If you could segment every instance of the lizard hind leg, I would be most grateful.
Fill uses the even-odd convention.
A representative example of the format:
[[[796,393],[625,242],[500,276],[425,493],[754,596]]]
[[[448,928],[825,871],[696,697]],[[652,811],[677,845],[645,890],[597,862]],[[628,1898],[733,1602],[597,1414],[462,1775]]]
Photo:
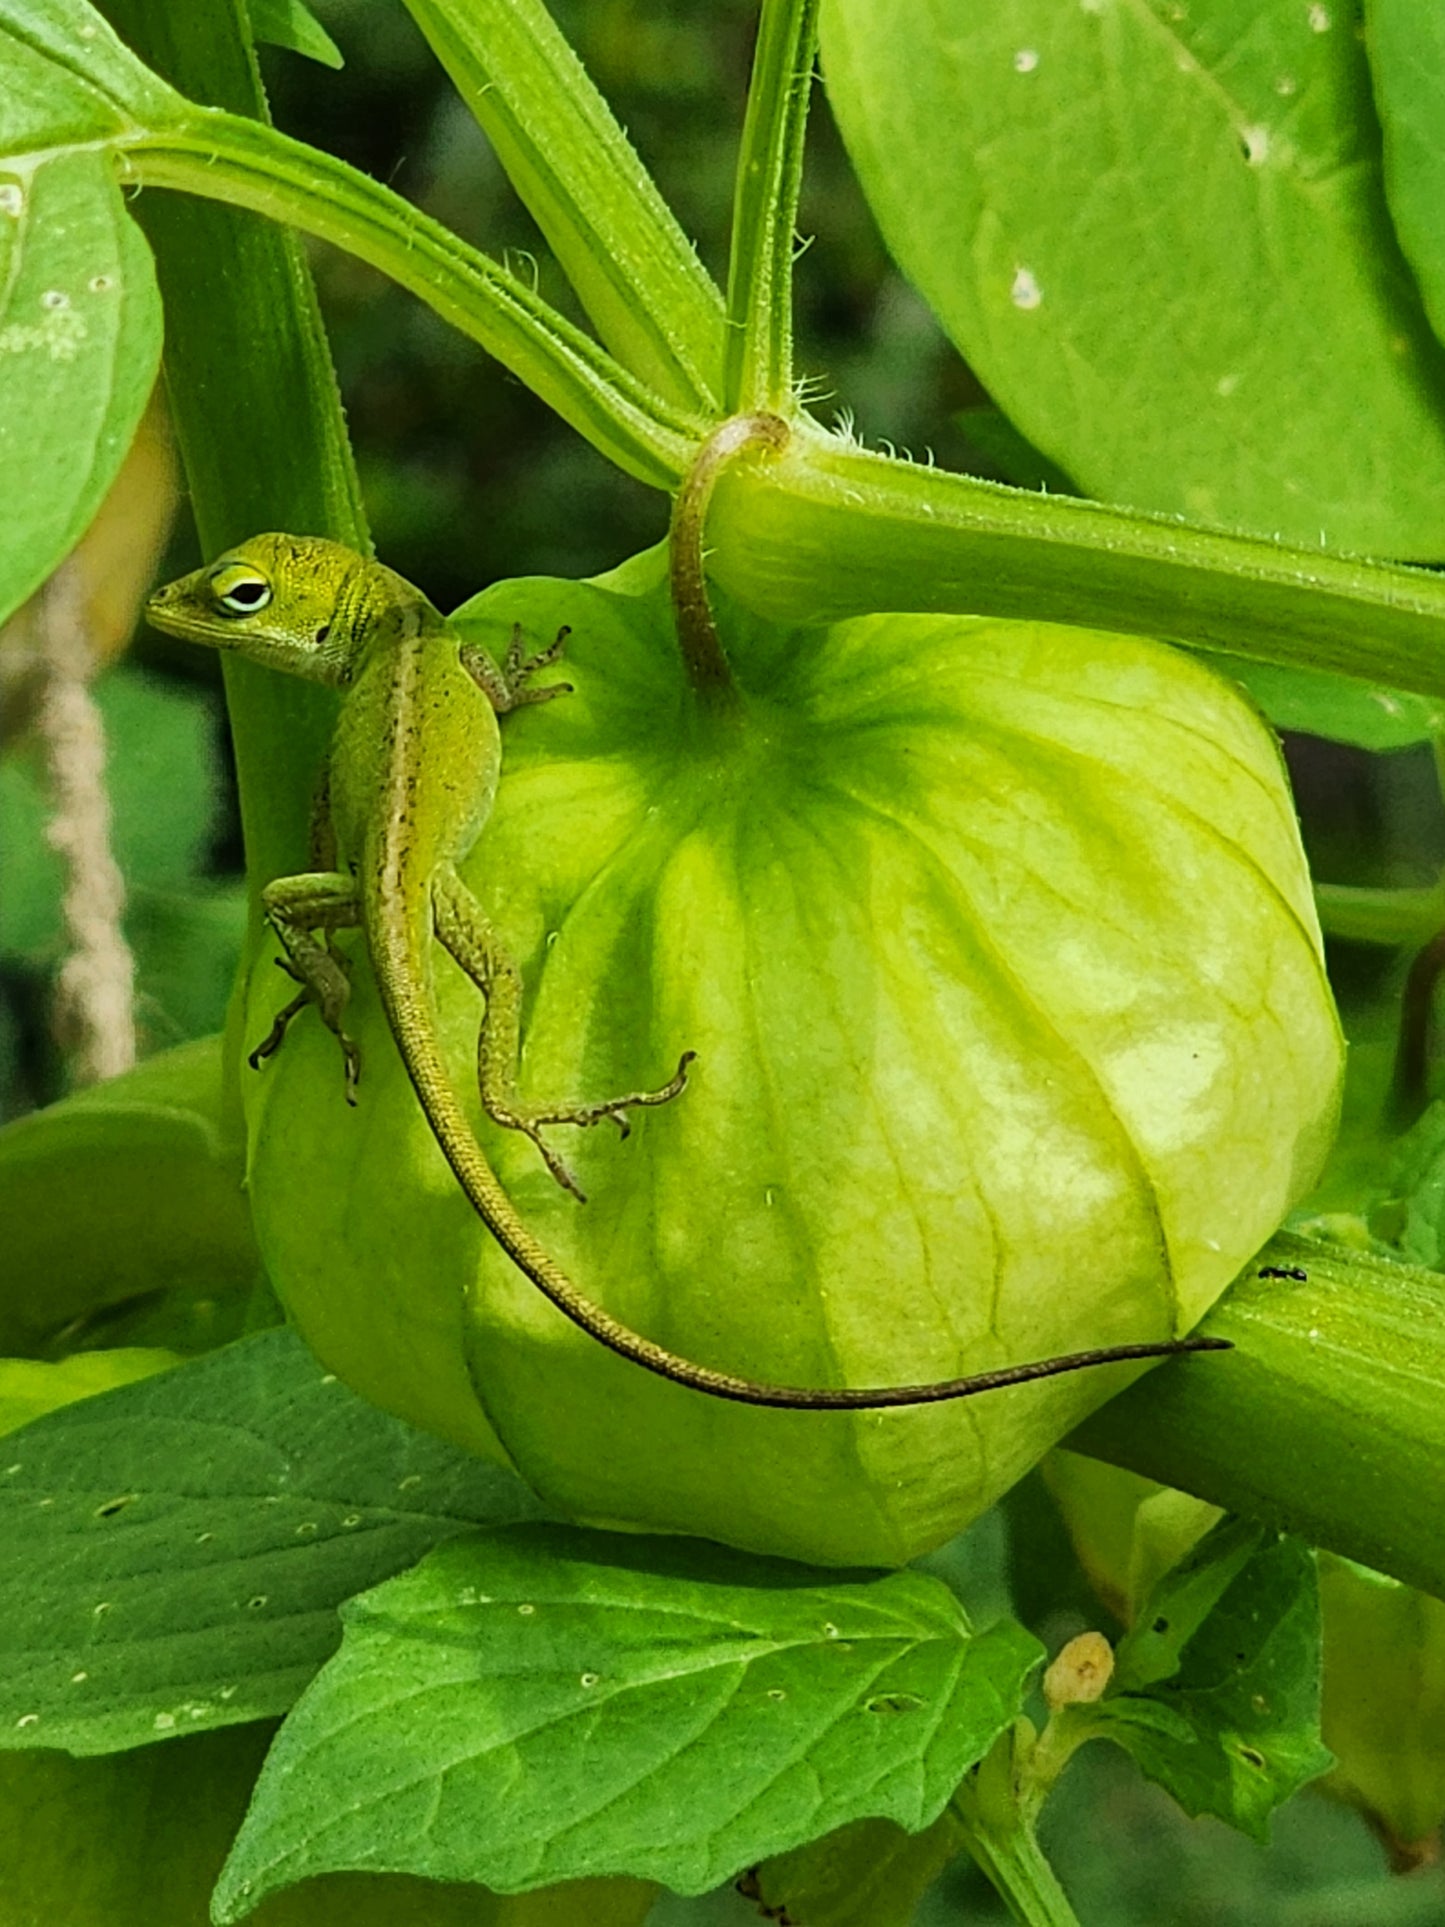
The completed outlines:
[[[312,872],[275,880],[262,892],[265,911],[287,956],[281,967],[303,987],[278,1014],[267,1036],[249,1056],[254,1069],[280,1049],[291,1021],[308,1004],[314,1004],[327,1027],[336,1036],[344,1058],[346,1101],[353,1105],[361,1066],[358,1047],[344,1029],[343,1020],[351,989],[347,961],[334,942],[335,932],[360,923],[359,896],[354,878],[341,872]]]
[[[596,1102],[541,1106],[524,1104],[517,1090],[522,986],[517,967],[475,899],[454,871],[439,871],[434,883],[434,911],[437,934],[448,952],[484,994],[485,1010],[478,1037],[478,1082],[483,1108],[497,1125],[522,1132],[533,1142],[556,1181],[584,1203],[586,1198],[568,1164],[542,1136],[542,1126],[568,1124],[585,1128],[610,1119],[626,1137],[629,1130],[628,1111],[665,1104],[682,1093],[695,1052],[685,1051],[672,1078],[656,1089],[640,1090]]]

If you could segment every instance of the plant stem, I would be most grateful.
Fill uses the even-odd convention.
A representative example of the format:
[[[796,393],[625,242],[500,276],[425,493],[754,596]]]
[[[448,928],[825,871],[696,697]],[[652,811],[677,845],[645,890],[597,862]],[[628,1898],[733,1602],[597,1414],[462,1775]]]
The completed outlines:
[[[410,12],[483,129],[605,344],[632,373],[681,406],[715,415],[720,407],[724,328],[722,298],[616,119],[541,0],[405,0]]]
[[[381,270],[498,358],[618,467],[654,486],[670,488],[685,470],[707,421],[662,400],[521,281],[385,187],[334,158],[264,126],[228,113],[192,108],[178,122],[116,143],[123,178],[145,185],[166,187],[248,208],[329,241]]]
[[[728,339],[724,380],[726,405],[733,411],[784,411],[792,401],[792,270],[807,121],[816,46],[818,0],[764,0],[736,172],[727,300]]]
[[[371,544],[329,352],[301,242],[285,230],[202,199],[142,196],[136,208],[155,253],[166,310],[165,366],[168,394],[202,549],[207,556],[263,529],[282,528],[327,535],[367,553]],[[334,725],[335,699],[330,691],[282,678],[231,656],[223,666],[236,750],[255,931],[259,929],[259,891],[265,881],[305,864],[317,769]],[[192,0],[180,9],[167,0],[107,0],[109,15],[130,46],[179,88],[235,111],[211,116],[218,122],[251,129],[261,141],[282,138],[250,116],[266,113],[243,6],[236,0]]]
[[[1445,1595],[1445,1369],[1445,1275],[1282,1234],[1263,1249],[1202,1323],[1202,1332],[1232,1341],[1229,1353],[1160,1366],[1090,1417],[1064,1444],[1304,1538],[1436,1595]]]
[[[1258,659],[1333,671],[1428,694],[1445,695],[1445,577],[1430,571],[1287,547],[1270,539],[1197,528],[1175,518],[1131,512],[1099,503],[1016,490],[870,453],[798,421],[790,447],[777,461],[727,476],[714,504],[715,580],[755,611],[778,622],[829,621],[878,610],[953,612],[1047,621],[1180,640]]]
[[[677,493],[669,531],[670,585],[679,644],[692,684],[705,704],[718,710],[732,707],[736,690],[714,621],[707,588],[703,544],[708,505],[719,474],[742,453],[761,448],[777,451],[785,447],[791,431],[783,420],[771,414],[737,416],[723,423],[704,443]]]
[[[951,1810],[959,1823],[967,1850],[1004,1900],[1013,1919],[1027,1927],[1079,1927],[1076,1916],[1039,1844],[1015,1783],[1016,1753],[1020,1736],[1018,1725],[1003,1733],[981,1765],[967,1776],[951,1801]]]
[[[370,539],[327,342],[301,243],[293,233],[205,200],[155,195],[137,210],[154,251],[166,312],[165,381],[200,541],[206,556],[265,528],[295,529],[326,535],[368,553]],[[259,892],[269,880],[306,864],[317,774],[335,722],[334,693],[229,656],[222,665],[237,761],[250,893],[252,958],[263,927]],[[107,0],[110,18],[137,52],[183,89],[207,96],[240,113],[265,114],[265,104],[241,0]],[[236,994],[228,1012],[224,1116],[239,1136],[243,998]]]
[[[1445,926],[1445,889],[1439,886],[1395,888],[1315,884],[1316,905],[1322,928],[1328,936],[1395,948],[1417,948]]]

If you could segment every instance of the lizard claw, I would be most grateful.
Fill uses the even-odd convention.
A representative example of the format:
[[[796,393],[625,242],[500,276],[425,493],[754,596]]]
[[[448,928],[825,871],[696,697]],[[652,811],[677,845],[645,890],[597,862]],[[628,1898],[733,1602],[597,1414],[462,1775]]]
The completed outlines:
[[[587,1199],[570,1167],[544,1140],[537,1129],[528,1129],[527,1134],[533,1141],[552,1175],[561,1187],[573,1195],[579,1203],[586,1203]]]

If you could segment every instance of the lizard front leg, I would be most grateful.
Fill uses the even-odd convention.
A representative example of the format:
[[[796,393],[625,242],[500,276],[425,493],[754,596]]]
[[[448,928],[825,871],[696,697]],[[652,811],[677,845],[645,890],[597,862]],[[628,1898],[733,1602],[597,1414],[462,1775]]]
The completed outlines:
[[[531,688],[531,677],[557,661],[571,632],[569,626],[562,626],[551,645],[530,656],[525,655],[522,625],[514,624],[506,657],[500,669],[483,647],[472,643],[462,643],[459,657],[463,667],[487,697],[497,715],[505,714],[517,708],[548,701],[572,691],[572,685],[563,682]]]
[[[478,1079],[483,1107],[496,1124],[523,1132],[533,1141],[556,1181],[582,1201],[586,1200],[570,1168],[540,1134],[543,1125],[568,1124],[585,1127],[607,1119],[617,1124],[624,1138],[629,1131],[628,1110],[664,1104],[682,1092],[695,1052],[684,1052],[673,1077],[659,1089],[638,1091],[600,1102],[549,1107],[523,1105],[517,1092],[522,986],[518,969],[469,889],[449,865],[437,871],[433,881],[433,911],[437,935],[452,957],[482,991],[487,1004],[478,1035]]]
[[[324,871],[276,879],[262,891],[265,911],[286,953],[288,971],[303,988],[279,1013],[267,1037],[249,1054],[254,1069],[280,1048],[291,1020],[309,1003],[315,1004],[324,1023],[338,1039],[344,1058],[347,1102],[354,1104],[360,1065],[359,1049],[343,1028],[343,1018],[351,988],[345,960],[332,941],[337,930],[358,926],[361,920],[360,897],[354,877],[341,872]]]

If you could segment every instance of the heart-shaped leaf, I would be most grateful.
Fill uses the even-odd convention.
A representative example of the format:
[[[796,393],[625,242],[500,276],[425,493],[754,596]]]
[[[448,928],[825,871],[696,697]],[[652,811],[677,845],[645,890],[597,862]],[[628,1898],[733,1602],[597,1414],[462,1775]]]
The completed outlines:
[[[962,1776],[1015,1716],[1042,1649],[1011,1621],[975,1635],[948,1588],[923,1574],[831,1577],[682,1543],[527,1526],[480,1534],[438,1549],[413,1570],[345,1607],[343,1648],[285,1724],[261,1778],[251,1813],[216,1893],[216,1919],[235,1921],[276,1888],[317,1873],[353,1867],[482,1882],[507,1892],[607,1872],[640,1875],[698,1894],[758,1860],[867,1814],[919,1830],[935,1820]]]

